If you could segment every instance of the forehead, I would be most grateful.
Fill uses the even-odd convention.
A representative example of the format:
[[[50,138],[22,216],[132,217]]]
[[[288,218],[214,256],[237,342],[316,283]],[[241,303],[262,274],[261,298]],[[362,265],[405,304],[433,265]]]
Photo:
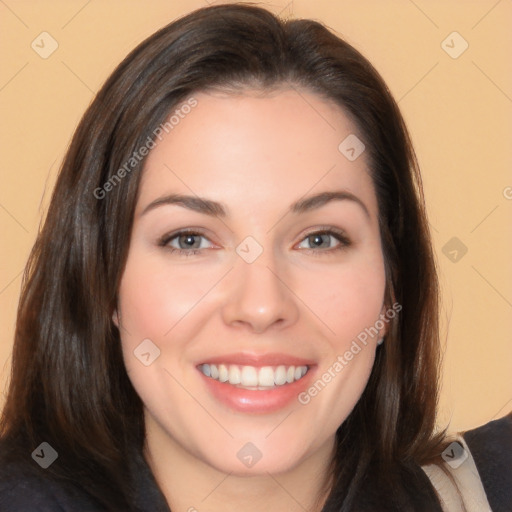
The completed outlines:
[[[169,117],[174,116],[149,154],[145,162],[137,208],[140,212],[149,202],[166,193],[194,194],[224,203],[231,210],[243,211],[248,201],[257,202],[268,209],[274,205],[279,208],[292,203],[302,196],[326,190],[347,190],[364,200],[370,211],[377,207],[365,153],[352,161],[338,147],[349,136],[358,136],[357,128],[340,107],[311,92],[292,88],[273,91],[270,95],[253,89],[239,93],[203,92],[192,95],[196,103],[194,107],[181,109],[177,105]]]

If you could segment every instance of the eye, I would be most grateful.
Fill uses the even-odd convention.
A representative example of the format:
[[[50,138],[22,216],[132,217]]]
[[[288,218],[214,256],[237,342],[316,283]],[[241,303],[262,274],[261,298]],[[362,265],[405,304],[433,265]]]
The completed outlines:
[[[350,240],[343,231],[332,228],[326,228],[321,230],[310,233],[304,238],[299,247],[310,251],[319,252],[316,250],[320,249],[320,252],[324,252],[330,253],[344,249],[352,244]],[[338,241],[338,245],[332,246],[330,242],[334,239]],[[309,244],[311,248],[303,247],[301,246],[305,243]]]
[[[306,236],[298,247],[308,252],[319,253],[332,253],[336,251],[343,250],[351,245],[351,241],[342,230],[331,228],[327,228],[312,232]],[[202,243],[203,240],[208,240],[206,236],[200,232],[190,229],[164,235],[159,241],[158,245],[173,253],[186,257],[199,254],[202,250],[212,248]],[[331,245],[333,239],[338,241],[338,245]],[[310,244],[310,248],[303,247],[304,243]]]
[[[168,235],[163,236],[158,243],[159,246],[164,247],[172,253],[179,253],[180,256],[188,256],[200,253],[202,249],[209,248],[204,246],[201,239],[208,240],[202,233],[191,230],[182,230],[182,231]]]

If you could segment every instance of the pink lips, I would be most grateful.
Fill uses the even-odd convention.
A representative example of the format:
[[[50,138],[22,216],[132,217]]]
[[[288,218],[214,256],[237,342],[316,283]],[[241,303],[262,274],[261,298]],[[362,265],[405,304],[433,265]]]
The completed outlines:
[[[200,363],[217,364],[232,364],[253,366],[255,367],[284,365],[285,366],[311,366],[315,364],[314,360],[309,360],[281,353],[256,354],[246,353],[234,353],[205,359]]]
[[[198,364],[198,372],[207,390],[217,401],[233,410],[246,413],[257,413],[261,414],[275,412],[287,406],[296,401],[299,394],[310,386],[315,373],[316,365],[312,360],[301,358],[280,353],[262,354],[235,353],[205,359],[202,363]],[[308,366],[308,372],[299,380],[267,390],[250,390],[236,387],[228,383],[223,383],[204,375],[199,368],[203,363],[212,364],[228,364],[247,365],[256,367],[281,365],[288,366]]]

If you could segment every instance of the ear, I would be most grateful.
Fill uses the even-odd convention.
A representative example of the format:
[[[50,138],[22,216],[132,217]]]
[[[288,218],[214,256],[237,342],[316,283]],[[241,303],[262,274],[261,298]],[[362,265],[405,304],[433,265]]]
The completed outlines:
[[[379,318],[384,320],[382,322],[384,325],[382,329],[380,329],[378,338],[381,339],[385,337],[388,333],[389,329],[390,319],[386,314],[386,313],[390,308],[388,305],[384,304],[381,310],[381,314]]]
[[[112,315],[112,320],[114,324],[115,324],[118,329],[119,327],[119,317],[118,312],[116,307]]]

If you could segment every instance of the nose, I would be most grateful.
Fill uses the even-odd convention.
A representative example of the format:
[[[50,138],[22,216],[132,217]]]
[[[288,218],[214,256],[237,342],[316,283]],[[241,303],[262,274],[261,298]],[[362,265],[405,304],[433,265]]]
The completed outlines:
[[[299,312],[297,300],[283,270],[284,264],[280,266],[281,270],[276,266],[276,262],[270,251],[265,250],[254,262],[248,263],[238,256],[234,267],[227,277],[228,281],[225,291],[224,302],[222,308],[222,317],[226,324],[235,327],[245,327],[256,333],[262,333],[271,328],[277,328],[282,329],[291,325],[297,321]]]

